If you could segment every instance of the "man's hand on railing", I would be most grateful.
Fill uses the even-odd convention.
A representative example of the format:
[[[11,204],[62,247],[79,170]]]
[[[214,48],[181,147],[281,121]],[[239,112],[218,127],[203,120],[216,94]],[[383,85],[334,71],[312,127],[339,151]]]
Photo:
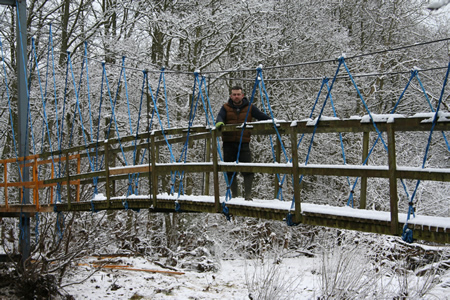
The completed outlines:
[[[226,125],[223,123],[225,122],[217,122],[215,126],[218,130],[221,130],[222,126]]]

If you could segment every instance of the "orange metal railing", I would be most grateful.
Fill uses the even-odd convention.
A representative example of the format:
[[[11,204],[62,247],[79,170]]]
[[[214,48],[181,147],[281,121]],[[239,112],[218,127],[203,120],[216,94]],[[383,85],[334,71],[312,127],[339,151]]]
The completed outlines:
[[[40,207],[39,189],[48,188],[50,187],[50,200],[47,204],[53,204],[54,192],[53,187],[59,183],[44,184],[44,179],[39,177],[39,166],[50,165],[51,173],[51,179],[55,179],[55,164],[69,160],[76,160],[76,171],[78,175],[81,170],[81,161],[80,154],[74,154],[74,155],[58,157],[53,159],[40,160],[38,155],[33,155],[25,157],[5,159],[0,161],[0,163],[3,167],[3,181],[0,185],[4,190],[4,204],[7,210],[9,206],[8,199],[8,188],[13,187],[20,188],[20,198],[22,198],[23,188],[33,189],[33,205],[35,205],[38,211]],[[19,164],[20,168],[20,174],[23,174],[23,169],[28,166],[31,180],[25,182],[21,180],[22,176],[15,181],[9,181],[8,172],[8,166],[13,164]],[[80,180],[71,180],[70,184],[76,186],[76,201],[79,202],[80,198]],[[61,184],[67,184],[67,182],[63,182]],[[28,163],[23,164],[24,160]]]

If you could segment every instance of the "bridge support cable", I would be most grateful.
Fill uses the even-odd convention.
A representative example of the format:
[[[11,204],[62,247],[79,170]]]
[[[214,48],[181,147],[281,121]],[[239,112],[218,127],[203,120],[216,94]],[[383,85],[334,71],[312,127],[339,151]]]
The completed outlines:
[[[329,79],[325,77],[325,78],[322,79],[321,87],[320,87],[314,103],[308,118],[312,120],[314,112],[321,95],[322,91],[326,85],[327,87],[328,93],[330,93],[330,98],[331,96],[331,89],[328,85],[328,83]],[[296,146],[297,151],[298,150],[302,142],[305,135],[305,133],[303,133],[298,141],[295,142]],[[284,174],[279,184],[281,186],[283,186],[286,178],[286,174]],[[332,108],[333,106],[333,111],[335,111],[333,102],[331,102]],[[293,159],[289,159],[288,162],[291,163]],[[279,193],[277,193],[277,198],[280,199],[279,197]],[[285,156],[287,156],[286,153]]]
[[[436,110],[433,117],[431,129],[429,134],[428,141],[426,147],[422,164],[422,169],[425,168],[426,160],[427,162],[428,152],[431,144],[432,136],[435,127],[438,119],[439,115],[440,108],[445,90],[447,84],[450,71],[450,63],[449,61],[446,74],[444,78],[443,86],[441,92],[437,106]],[[403,240],[409,242],[413,242],[413,236],[412,231],[408,227],[408,222],[410,218],[411,214],[415,217],[414,207],[413,206],[414,202],[413,202],[418,188],[421,181],[422,180],[418,179],[413,193],[409,202],[408,212],[407,215],[407,219],[405,223],[402,235]]]
[[[87,54],[87,48],[88,44],[86,40],[84,43],[84,57],[86,68],[86,83],[87,91],[88,105],[89,127],[90,129],[91,143],[94,143],[93,124],[92,117],[91,93],[90,90],[89,71],[89,62]]]
[[[406,185],[402,178],[400,180],[405,191],[406,195],[409,200],[409,205],[407,217],[407,222],[406,222],[403,230],[402,237],[405,241],[412,242],[412,231],[407,227],[407,223],[409,219],[411,214],[415,216],[413,205],[414,196],[420,183],[420,179],[417,180],[416,186],[414,192],[410,198]],[[449,64],[443,86],[437,108],[433,118],[432,128],[431,128],[428,141],[426,148],[422,166],[424,169],[426,161],[428,152],[431,142],[431,137],[438,118],[439,109],[442,99],[447,81],[450,67],[450,62]],[[374,147],[380,138],[387,152],[389,152],[380,132],[376,126],[375,122],[363,98],[352,77],[348,68],[344,61],[344,66],[351,80],[369,115],[370,119],[373,124],[378,135],[373,147]],[[417,78],[424,94],[433,112],[434,111],[424,89],[423,85],[418,76],[418,70],[413,70],[409,80],[393,109],[390,114],[393,114],[404,95],[412,80],[415,76]],[[448,142],[444,132],[442,132],[445,141],[448,149]],[[366,164],[368,158],[371,152],[370,152],[363,164]],[[350,194],[349,201],[352,200],[352,194]]]
[[[415,70],[411,72],[411,75],[406,85],[393,108],[390,113],[390,114],[394,114],[396,109],[398,106],[406,91],[414,77],[418,74],[416,70]],[[363,162],[362,165],[367,165],[369,159],[374,149],[381,137],[379,133],[373,145],[365,158],[363,158]],[[348,201],[347,202],[347,206],[349,206],[353,207],[354,205],[353,198],[354,194],[352,191],[349,195]],[[406,185],[402,179],[401,178],[401,182],[408,198],[409,200],[409,194]],[[353,192],[358,182],[358,176],[355,180],[354,184],[353,185],[352,190]],[[371,120],[373,120],[371,116],[370,115]]]
[[[110,131],[110,130],[112,126],[112,122],[114,121],[114,125],[121,151],[125,164],[126,165],[128,165],[125,153],[124,154],[123,146],[121,142],[121,139],[117,121],[115,109],[116,103],[118,96],[118,92],[121,81],[123,68],[121,70],[116,95],[113,102],[113,98],[111,94],[111,91],[105,67],[105,62],[102,62],[102,71],[104,75],[106,87],[107,88],[108,96],[111,108],[112,119],[110,121],[107,133],[106,139],[109,139]]]
[[[374,148],[379,140],[381,140],[386,151],[389,152],[388,148],[386,144],[383,139],[382,134],[378,129],[368,107],[353,78],[344,60],[344,66],[362,102],[377,133],[377,138],[373,146],[365,160],[363,161],[363,165],[366,165],[369,158]],[[404,95],[414,77],[416,77],[418,73],[417,70],[412,70],[410,78],[390,114],[394,114],[397,107]],[[409,200],[409,194],[405,183],[402,178],[400,181],[403,187],[407,197]],[[351,205],[353,208],[353,193],[351,192],[348,199],[347,204],[349,206]],[[357,177],[353,186],[352,191],[353,191],[357,183],[358,179]]]
[[[305,161],[305,163],[303,164],[307,165],[309,160],[310,155],[316,131],[321,118],[328,99],[329,99],[330,95],[331,95],[331,91],[335,82],[341,66],[344,62],[344,60],[339,58],[339,62],[334,76],[330,86],[327,92],[327,94],[323,103],[316,122],[315,121],[314,127],[310,141]],[[301,199],[296,199],[295,194],[294,196],[291,205],[291,210],[295,209],[296,210],[300,210],[300,200]],[[294,178],[295,182],[297,180],[300,185],[303,179],[303,174],[301,174],[299,180],[298,178]],[[322,86],[324,85],[323,84],[327,82],[323,80]],[[297,165],[293,167],[297,168]],[[299,194],[298,197],[299,198]]]
[[[419,74],[417,74],[416,77],[420,85],[421,89],[428,104],[432,112],[435,112],[435,110],[431,103],[424,87],[421,80],[420,79]],[[441,131],[442,134],[446,145],[449,152],[450,152],[450,145],[446,136],[445,132],[443,131]]]
[[[64,174],[65,169],[62,165],[62,150],[65,115],[65,112],[68,95],[68,91],[69,87],[68,88],[69,68],[69,60],[67,57],[66,64],[66,71],[64,89],[63,107],[61,121],[61,125],[59,128],[58,136],[60,137],[59,139],[58,150],[59,154],[58,167],[57,178],[61,178]],[[56,192],[56,198],[54,202],[54,210],[57,211],[56,203],[61,203],[61,192],[62,188],[60,182],[58,182]],[[55,106],[57,106],[56,99],[55,100]]]
[[[137,161],[137,150],[138,152],[137,146],[139,131],[141,117],[144,92],[143,86],[144,88],[145,81],[143,80],[139,107],[137,124],[136,125],[135,138],[133,142],[134,149],[133,152],[133,165],[136,165]],[[127,192],[127,198],[131,194],[138,194],[137,188],[138,190],[138,180],[139,174],[134,173],[129,175],[129,186]],[[129,100],[128,93],[126,90],[127,101],[128,115],[130,122],[130,135],[133,135],[131,124],[131,115],[129,107]],[[125,73],[124,69],[124,78],[125,86],[127,86],[127,82]],[[125,199],[124,204],[125,208],[128,209],[128,204]],[[145,157],[145,154],[142,156]]]
[[[160,74],[158,84],[155,94],[156,99],[158,99],[160,88],[161,90],[161,82],[163,85],[164,95],[166,112],[167,122],[168,129],[170,129],[170,123],[168,105],[167,91],[165,77],[165,69],[164,67],[160,69]],[[141,92],[141,104],[142,104],[144,93],[145,95],[145,84],[148,72],[145,72]],[[138,194],[138,186],[140,174],[138,172],[134,178],[135,184],[135,193]],[[154,115],[155,115],[155,111],[153,108],[151,120],[149,120],[148,129],[146,129],[150,132],[152,127]],[[148,149],[145,148],[141,159],[140,164],[143,164]],[[150,141],[150,137],[147,138],[147,143],[151,142]],[[173,178],[173,172],[171,172],[171,181]],[[138,136],[138,132],[136,132],[136,140]],[[147,114],[149,115],[149,106]],[[138,147],[135,143],[135,149]]]
[[[57,172],[56,168],[56,164],[53,152],[53,145],[50,131],[48,122],[48,118],[46,110],[46,90],[44,94],[42,87],[38,61],[35,44],[35,40],[36,39],[32,38],[32,42],[33,56],[35,60],[37,76],[39,84],[40,92],[41,96],[43,113],[43,118],[44,116],[43,122],[45,126],[43,126],[42,143],[42,149],[43,151],[44,138],[43,140],[44,134],[44,130],[46,130],[48,139],[49,148],[51,152],[51,159],[52,163],[51,170],[52,174]],[[37,186],[36,188],[36,193],[39,193]],[[35,173],[35,177],[40,175]],[[66,165],[70,162],[66,161]],[[34,180],[37,181],[37,178]],[[38,199],[35,201],[38,202]],[[52,189],[53,192],[53,186]],[[35,204],[38,205],[38,203]],[[60,193],[60,188],[59,191]]]
[[[395,157],[395,151],[394,142],[395,138],[393,132],[388,133],[388,137],[392,145],[388,147],[385,142],[382,136],[382,132],[378,128],[375,123],[375,120],[372,115],[348,67],[345,62],[345,58],[341,57],[339,60],[343,62],[344,67],[365,109],[369,116],[371,122],[374,128],[377,133],[377,138],[373,146],[366,159],[364,160],[363,165],[367,163],[367,161],[379,139],[381,141],[385,149],[388,154],[390,168],[396,168]],[[391,199],[390,203],[391,209],[391,230],[393,234],[397,234],[398,215],[398,211],[396,181],[395,177],[391,176],[390,179],[390,188],[391,192],[390,195]],[[417,74],[416,72],[412,72],[411,76],[397,103],[399,103],[403,96],[411,81]],[[351,202],[353,208],[353,193],[354,192],[350,192],[347,204],[349,206]],[[401,182],[406,193],[408,198],[409,198],[408,192],[405,184],[401,178]],[[353,191],[357,183],[358,177],[353,186],[352,191]],[[396,105],[392,111],[391,114],[395,111]]]
[[[166,134],[165,128],[162,122],[162,119],[159,112],[157,104],[157,97],[154,96],[153,92],[148,80],[148,70],[143,70],[144,75],[145,87],[149,94],[151,98],[153,105],[151,121],[149,121],[148,128],[148,132],[151,132],[153,122],[153,118],[156,112],[157,119],[161,129],[162,135],[167,146],[170,154],[169,160],[171,164],[176,161],[171,145]],[[152,145],[152,150],[150,154],[149,162],[151,165],[153,170],[152,174],[156,172],[155,171],[156,162],[155,164],[156,157],[156,153],[154,153],[156,148]],[[152,195],[153,199],[153,203],[156,204],[157,186],[157,177],[152,180],[153,191]],[[154,146],[154,136],[155,135],[151,134],[148,140]],[[156,175],[151,175],[153,177]],[[142,156],[145,157],[145,154]],[[149,114],[149,112],[146,113]],[[153,207],[156,208],[156,206]]]
[[[94,170],[94,167],[89,153],[88,142],[84,128],[83,119],[79,101],[79,89],[77,89],[75,78],[72,65],[70,53],[68,50],[67,55],[68,64],[69,66],[73,84],[76,101],[76,109],[74,113],[74,118],[75,120],[76,111],[78,112],[81,128],[83,138],[87,156],[89,163],[89,165],[92,171]],[[69,144],[70,146],[70,142],[69,140]]]
[[[267,115],[267,111],[268,111],[272,121],[273,127],[276,133],[276,137],[279,142],[279,144],[284,155],[285,161],[287,162],[291,161],[289,159],[280,134],[278,130],[276,122],[270,103],[269,98],[264,82],[262,70],[262,67],[257,69],[260,80],[259,85],[259,89],[260,97],[264,111]],[[283,201],[283,184],[281,179],[280,174],[276,174],[278,190],[276,197],[282,201]],[[274,146],[272,136],[269,135],[272,152],[274,162],[277,162],[277,158],[274,150]],[[267,105],[267,110],[266,108]],[[284,177],[283,180],[284,182]]]
[[[186,136],[186,140],[184,144],[179,158],[176,162],[186,162],[190,136],[191,131],[197,110],[199,99],[201,98],[204,105],[203,96],[201,90],[202,83],[199,78],[199,71],[194,71],[194,83],[192,91],[191,104],[187,132]],[[183,181],[184,177],[184,171],[180,172],[176,171],[174,181],[176,178],[178,173],[179,175],[178,198],[180,195],[184,195]],[[172,188],[171,193],[175,192],[174,191],[175,181],[172,182]],[[204,104],[205,112],[206,114],[206,108]],[[196,90],[198,91],[196,96]],[[201,79],[204,80],[204,78]]]
[[[432,111],[434,112],[434,109],[431,104],[428,98],[427,94],[423,85],[419,77],[419,70],[415,69],[411,71],[411,75],[405,87],[396,103],[390,113],[390,114],[394,114],[405,93],[413,79],[416,77],[420,85],[422,91]],[[378,135],[370,151],[367,156],[363,161],[363,165],[366,165],[369,158],[373,150],[377,143],[380,139],[380,135]],[[406,184],[403,179],[399,179],[402,185],[406,195],[407,199],[411,199]],[[351,193],[348,200],[347,205],[354,207],[353,206],[353,193]],[[447,148],[450,148],[445,134],[442,130],[442,134],[444,138]],[[358,179],[357,177],[352,189],[353,191],[355,187]]]
[[[209,128],[210,132],[212,127],[215,123],[210,102],[208,95],[206,81],[205,77],[203,76],[200,77],[200,71],[198,70],[194,72],[194,83],[192,92],[190,112],[189,115],[189,121],[187,131],[186,140],[184,144],[179,158],[176,162],[186,162],[190,136],[191,129],[194,124],[194,122],[199,102],[200,99],[204,110],[206,122],[206,126]],[[184,171],[179,172],[175,171],[172,178],[171,191],[172,195],[174,192],[177,175],[179,176],[178,198],[184,194],[183,185]],[[179,206],[176,206],[176,210],[179,211]],[[221,154],[219,154],[221,159],[222,160]],[[206,97],[206,103],[204,102]],[[220,149],[217,150],[220,152]]]
[[[330,94],[330,102],[334,117],[337,118],[336,110],[334,104],[333,98],[332,98],[330,86],[328,84],[328,78],[325,78],[325,83]],[[342,156],[344,165],[348,164],[347,163],[345,151],[342,134],[343,133],[339,132],[339,138],[341,149]],[[351,186],[351,184],[349,176],[346,176],[347,182],[349,186],[350,188]],[[354,189],[351,189],[351,193],[353,193]]]

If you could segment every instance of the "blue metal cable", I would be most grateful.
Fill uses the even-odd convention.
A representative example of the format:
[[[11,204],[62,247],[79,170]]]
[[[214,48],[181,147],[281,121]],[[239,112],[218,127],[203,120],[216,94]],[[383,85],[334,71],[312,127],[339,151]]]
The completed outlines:
[[[277,139],[280,141],[281,148],[283,152],[286,162],[287,162],[291,161],[289,159],[280,134],[278,130],[276,125],[274,116],[270,103],[266,88],[264,82],[262,73],[262,69],[260,69],[259,72],[260,80],[261,78],[260,85],[260,89],[261,99],[264,109],[265,113],[266,111],[266,106],[264,101],[264,97],[266,99],[267,105],[272,121],[273,126],[276,132]],[[280,174],[277,174],[277,176],[279,184],[279,190],[277,196],[282,202],[283,200],[282,189],[284,178],[281,181]],[[276,157],[274,151],[274,147],[272,138],[270,135],[270,140],[272,151],[272,153],[274,161],[276,161]],[[262,87],[262,92],[261,90]]]
[[[328,99],[330,97],[331,91],[338,75],[340,67],[343,63],[345,64],[344,60],[342,57],[339,59],[339,63],[334,76],[330,87],[328,91],[325,99],[322,105],[321,111],[320,112],[317,118],[317,122],[315,123],[312,135],[308,149],[307,155],[305,161],[305,165],[307,165],[309,160],[309,158],[312,148],[313,142],[317,128],[319,123],[325,107]],[[291,210],[294,208],[295,204],[295,197],[294,195],[291,205]],[[303,179],[303,173],[300,177],[299,182],[301,183]]]
[[[35,39],[33,37],[32,40],[32,47],[35,60],[36,66],[37,75],[40,89],[41,97],[43,105],[43,115],[44,117],[43,122],[45,125],[44,131],[46,129],[47,133],[50,151],[51,151],[52,155],[51,154],[52,163],[55,173],[56,171],[55,161],[54,159],[53,150],[50,132],[48,123],[48,119],[46,111],[46,106],[45,95],[42,88],[41,80],[40,75],[39,66],[37,58],[35,43]]]
[[[310,113],[309,116],[310,119],[312,119],[315,109],[316,106],[320,97],[323,88],[328,81],[329,79],[325,77],[322,81],[322,83]],[[297,144],[297,149],[299,149],[305,135],[305,133],[303,133],[300,138]],[[281,187],[284,183],[286,176],[286,174],[284,174],[280,184]],[[280,190],[277,196],[278,197],[280,197]],[[289,162],[292,162],[292,159],[289,159]],[[293,181],[292,175],[291,178]]]
[[[174,155],[172,151],[172,148],[169,142],[165,133],[164,127],[158,110],[156,100],[153,94],[152,90],[148,81],[147,70],[143,70],[146,76],[145,75],[146,81],[146,85],[149,91],[154,106],[152,114],[152,120],[153,118],[153,113],[156,113],[162,133],[168,147],[170,154],[170,158],[171,162],[175,161],[175,159]]]
[[[122,155],[124,159],[125,163],[125,165],[128,165],[125,153],[124,152],[123,147],[121,141],[119,130],[116,118],[115,111],[115,103],[113,103],[111,94],[110,89],[109,82],[107,76],[104,62],[102,62],[102,67],[105,78],[105,82],[107,87],[108,94],[110,102],[112,114],[114,122],[117,135],[117,139],[118,139]],[[111,119],[110,126],[111,128],[111,123],[112,121]],[[116,101],[117,97],[117,95],[115,99]],[[109,134],[109,130],[108,129],[108,134]],[[109,136],[109,135],[108,136],[107,134],[107,139]]]
[[[196,98],[195,92],[199,81],[198,76],[199,78],[199,74],[198,72],[194,72],[194,84],[192,94],[192,99],[190,111],[189,116],[188,128],[187,131],[186,140],[182,149],[178,162],[182,162],[180,161],[186,162],[189,141],[191,128],[193,124],[195,117],[200,96],[200,93],[198,93]],[[180,194],[184,194],[183,185],[182,181],[184,177],[184,170],[180,175],[178,196],[179,198]],[[178,173],[180,172],[175,172]],[[176,174],[175,177],[176,179]]]
[[[342,56],[339,60],[341,63],[341,60],[343,64],[360,98],[366,110],[375,129],[383,144],[383,145],[387,152],[388,150],[388,148],[383,138],[382,137],[382,133],[381,133],[376,125],[371,113],[366,103],[363,98],[361,93],[354,80],[352,75],[351,75],[350,71],[347,66],[343,57]]]
[[[78,114],[80,119],[80,123],[82,127],[82,133],[85,145],[86,152],[89,163],[89,165],[92,171],[94,171],[94,167],[91,160],[89,152],[88,143],[85,132],[83,122],[80,105],[79,104],[79,98],[76,85],[75,78],[73,71],[71,62],[70,53],[71,52],[67,51],[67,54],[71,72],[74,89],[76,100],[76,106],[78,110]]]
[[[59,146],[61,145],[60,138],[60,134],[58,116],[57,94],[56,83],[56,74],[55,70],[54,53],[53,43],[52,32],[52,26],[50,23],[49,34],[49,43],[51,48],[52,66],[53,82],[55,106],[56,133],[58,145]]]
[[[136,163],[137,141],[137,139],[139,131],[139,121],[141,117],[141,112],[143,100],[145,83],[145,78],[144,76],[142,83],[141,93],[139,110],[138,117],[137,127],[136,130],[136,137],[134,143],[133,162],[135,165]],[[137,173],[135,177],[133,173],[133,177],[132,180],[135,179],[135,189],[134,193],[137,194],[138,192],[138,187],[139,173]],[[145,157],[145,148],[142,159]]]
[[[430,101],[423,85],[418,75],[416,76],[419,83],[426,99],[432,112],[436,112],[435,111]],[[445,131],[441,131],[445,142],[447,147],[448,151],[450,151],[450,145],[444,132]]]
[[[434,117],[432,123],[432,125],[428,139],[428,142],[426,147],[424,156],[422,164],[422,169],[425,168],[426,160],[427,162],[428,152],[431,144],[432,136],[435,127],[437,122],[440,108],[447,83],[450,71],[450,62],[449,62],[443,85],[438,103]],[[416,186],[414,191],[411,197],[408,213],[407,219],[408,221],[411,213],[415,216],[414,211],[412,204],[417,191],[418,187],[420,183],[420,180],[417,180]]]
[[[277,196],[277,198],[283,201],[282,187],[281,182],[281,177],[279,173],[276,174],[278,180],[279,190]],[[263,85],[259,84],[259,88],[260,98],[264,112],[265,113],[267,114],[266,104],[265,103],[262,90],[262,86]],[[272,158],[274,162],[277,162],[275,150],[273,141],[272,136],[269,136],[270,144],[271,146]],[[282,143],[281,139],[280,142]]]
[[[101,115],[101,111],[103,100],[103,94],[104,76],[104,72],[102,72],[101,86],[100,91],[100,100],[98,112],[97,132],[96,145],[95,150],[96,148],[95,165],[95,171],[97,171],[101,168],[101,164],[99,164],[98,150],[99,146],[100,131]],[[97,185],[98,177],[94,177],[93,179],[94,187],[94,194],[98,193]]]
[[[72,120],[72,125],[70,130],[69,145],[69,149],[72,145],[73,137],[73,133],[75,125],[75,121],[77,113],[77,111],[75,108]],[[80,93],[82,81],[84,70],[85,61],[83,58],[81,68],[79,81],[78,86],[78,92],[75,94],[77,95],[81,94]],[[81,126],[84,133],[84,126],[82,123]],[[76,79],[74,78],[73,78],[74,80]],[[81,109],[80,112],[81,114]]]
[[[89,75],[89,71],[88,62],[89,64],[87,53],[87,41],[85,41],[84,46],[84,52],[86,63],[86,77],[87,93],[88,101],[89,117],[90,133],[91,139],[91,143],[93,143],[94,142],[93,127],[92,115],[91,102],[90,88]]]
[[[406,85],[393,108],[390,113],[390,114],[394,114],[400,102],[414,77],[417,77],[419,71],[415,70],[411,70],[411,75]],[[355,188],[358,181],[358,177],[357,177],[354,183],[347,202],[347,206],[351,206],[352,208],[354,204],[353,201],[353,192]],[[362,164],[365,166],[373,150],[380,139],[381,135],[378,135],[370,151]],[[406,185],[403,179],[400,179],[400,181],[407,197],[409,200],[409,193]]]
[[[339,137],[341,149],[343,160],[344,165],[346,165],[347,164],[345,152],[345,149],[341,132],[339,132]],[[338,117],[337,116],[330,88],[327,80],[326,84],[328,91],[329,89],[330,95],[330,102],[334,117]],[[347,182],[350,187],[351,185],[349,177],[349,176],[347,176]]]
[[[39,218],[39,214],[37,211],[35,214],[36,223],[35,226],[35,242],[37,246],[39,239],[39,226],[40,222]]]

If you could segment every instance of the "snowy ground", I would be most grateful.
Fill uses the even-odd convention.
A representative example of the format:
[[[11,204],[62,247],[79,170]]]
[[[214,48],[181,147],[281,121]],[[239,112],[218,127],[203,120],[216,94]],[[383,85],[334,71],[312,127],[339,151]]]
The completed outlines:
[[[122,266],[140,270],[130,270],[101,268],[83,283],[65,287],[65,291],[78,299],[212,299],[249,299],[249,287],[257,288],[254,278],[267,275],[274,272],[273,262],[262,264],[249,260],[222,261],[217,272],[180,271],[184,274],[157,273],[152,271],[171,271],[160,267],[142,258],[135,258],[119,257],[112,259]],[[284,295],[280,295],[281,299],[288,296],[292,299],[316,299],[315,289],[319,287],[312,273],[314,269],[314,259],[303,257],[283,259],[282,263],[275,266],[278,278],[272,277],[272,285],[282,283],[284,286]],[[84,279],[96,269],[93,265],[103,262],[97,258],[91,258],[86,260],[87,265],[78,266],[65,283],[78,282]],[[260,285],[264,280],[258,280]],[[293,283],[291,287],[286,285]]]
[[[218,271],[204,272],[179,270],[183,274],[169,274],[174,271],[163,268],[141,257],[124,257],[104,258],[90,257],[76,266],[70,277],[67,277],[63,283],[65,292],[72,295],[76,299],[318,299],[321,295],[321,290],[324,286],[320,274],[323,267],[322,258],[301,256],[285,258],[275,264],[273,259],[264,263],[259,260],[230,260],[221,262]],[[363,286],[358,277],[358,258],[350,260],[350,264],[356,264],[351,268],[356,272],[349,277],[340,276],[341,284],[352,284],[352,288],[360,289],[360,296],[351,297],[355,299],[393,299],[401,288],[405,289],[401,282],[409,282],[409,297],[403,299],[450,299],[450,272],[434,278],[438,283],[422,297],[416,293],[426,285],[425,281],[429,281],[430,277],[410,277],[406,280],[387,276],[384,282],[383,291],[371,291],[372,296],[368,296],[367,291],[362,290],[373,287]],[[111,264],[135,270],[116,269],[110,268]],[[95,266],[103,263],[107,267],[101,268]],[[85,280],[79,284],[68,284]],[[340,299],[336,297],[330,299]]]

